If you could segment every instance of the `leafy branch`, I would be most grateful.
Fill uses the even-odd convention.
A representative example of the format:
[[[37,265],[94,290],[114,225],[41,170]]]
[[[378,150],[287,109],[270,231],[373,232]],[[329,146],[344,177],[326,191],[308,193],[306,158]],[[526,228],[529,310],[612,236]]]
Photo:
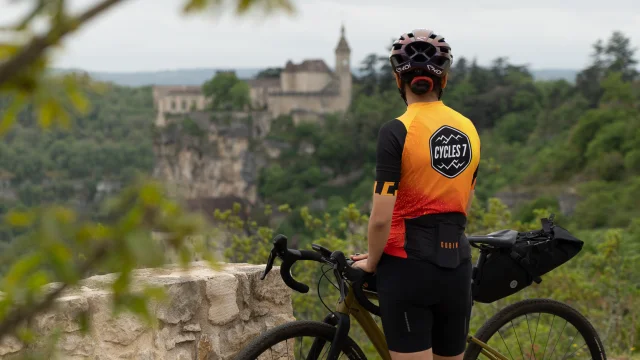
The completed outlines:
[[[46,310],[51,307],[56,298],[62,294],[64,290],[68,288],[69,283],[61,282],[55,289],[51,291],[41,300],[35,304],[27,304],[16,307],[0,323],[0,338],[12,332],[21,325],[31,319],[39,313]],[[105,242],[99,246],[89,258],[81,266],[79,273],[85,275],[91,270],[95,263],[105,257],[109,249],[108,244]]]
[[[103,12],[124,0],[105,0],[88,9],[76,17],[67,18],[62,9],[64,4],[64,0],[59,0],[60,10],[56,17],[59,20],[53,24],[51,29],[44,35],[34,37],[27,45],[23,47],[14,55],[3,63],[0,67],[0,88],[5,83],[20,76],[24,71],[40,59],[45,51],[50,47],[58,43],[62,38],[75,31],[81,26]],[[44,2],[40,1],[37,7],[29,14],[25,20],[18,25],[18,28],[24,28],[29,21],[35,18],[36,14],[44,8]],[[25,86],[24,90],[31,90],[33,89]]]

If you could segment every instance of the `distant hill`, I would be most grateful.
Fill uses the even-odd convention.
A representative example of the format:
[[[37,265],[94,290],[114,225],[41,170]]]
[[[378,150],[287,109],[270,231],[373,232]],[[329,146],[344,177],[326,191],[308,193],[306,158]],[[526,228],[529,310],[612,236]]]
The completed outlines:
[[[573,83],[575,81],[575,77],[579,71],[574,69],[540,69],[534,70],[532,69],[531,71],[534,77],[539,80],[549,80],[564,79],[568,81]]]
[[[229,69],[200,68],[202,69],[183,69],[160,71],[136,72],[88,72],[92,78],[102,81],[111,82],[123,86],[137,87],[151,85],[200,85],[214,76],[217,71],[224,71]],[[577,71],[572,69],[540,69],[531,71],[536,79],[544,80],[565,79],[570,82],[573,82]],[[239,78],[248,79],[255,77],[262,69],[258,68],[243,68],[235,70]],[[356,77],[360,75],[360,71],[354,68],[353,73]],[[58,69],[55,71],[78,71],[71,69]]]
[[[217,71],[225,71],[230,69],[201,68],[203,69],[183,69],[159,71],[129,72],[98,72],[88,71],[88,74],[94,79],[107,82],[112,82],[119,85],[135,87],[151,85],[201,85],[206,81],[212,78]],[[263,69],[255,69],[235,69],[237,76],[243,79],[251,79]],[[75,71],[84,71],[75,69],[56,69],[56,71],[62,72]]]

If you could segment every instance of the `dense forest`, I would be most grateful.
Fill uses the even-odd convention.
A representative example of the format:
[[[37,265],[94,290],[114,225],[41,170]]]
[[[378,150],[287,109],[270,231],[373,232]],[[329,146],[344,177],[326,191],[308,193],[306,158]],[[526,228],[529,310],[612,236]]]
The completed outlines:
[[[591,64],[577,75],[575,81],[535,81],[527,67],[511,64],[506,57],[496,59],[486,68],[461,56],[456,57],[442,101],[473,120],[481,135],[482,155],[477,192],[468,229],[471,234],[507,228],[529,229],[539,226],[538,219],[555,211],[561,224],[585,240],[585,251],[574,260],[546,277],[542,283],[496,304],[477,307],[490,313],[506,303],[530,296],[549,297],[568,302],[587,315],[601,333],[610,354],[637,354],[640,343],[640,321],[634,310],[640,307],[640,148],[640,81],[632,42],[620,32],[594,43]],[[217,212],[216,216],[235,229],[244,228],[243,233],[233,235],[226,253],[228,260],[265,263],[270,237],[275,231],[289,235],[300,248],[317,241],[333,249],[360,251],[366,249],[365,230],[375,162],[376,137],[381,124],[402,114],[405,106],[398,93],[384,54],[371,54],[360,64],[362,76],[356,79],[351,107],[345,115],[328,115],[324,122],[295,125],[287,115],[274,120],[269,138],[291,144],[278,161],[262,169],[258,191],[265,204],[265,213],[241,227],[237,209]],[[72,129],[39,130],[30,111],[24,111],[15,126],[0,145],[0,216],[10,208],[38,206],[47,203],[69,203],[86,208],[85,214],[97,217],[95,205],[111,190],[127,185],[139,173],[149,174],[154,165],[152,124],[154,113],[150,88],[107,87],[103,92],[89,94],[92,106],[89,114],[72,118]],[[326,310],[311,293],[294,296],[294,307],[298,318],[321,318]],[[494,197],[498,192],[507,190],[534,193],[527,202],[509,210]],[[266,226],[272,206],[290,214],[276,229]],[[568,212],[560,213],[559,195],[573,193],[580,199]],[[295,270],[309,285],[319,280],[318,268],[310,267]],[[2,227],[0,241],[7,245],[17,235]],[[220,107],[244,101],[247,97],[236,94]],[[481,317],[473,319],[472,332],[480,325]],[[315,149],[311,154],[299,151],[302,147]]]
[[[91,105],[86,115],[75,114],[70,120],[70,128],[59,127],[43,130],[36,125],[36,115],[29,109],[22,111],[16,125],[4,137],[0,145],[0,215],[10,209],[40,206],[44,204],[66,204],[85,209],[87,215],[96,215],[98,202],[132,181],[140,173],[148,173],[153,169],[154,159],[151,133],[154,116],[153,102],[150,88],[127,88],[102,84],[99,88],[91,86],[86,93]],[[0,242],[9,242],[14,235],[4,227],[0,231]]]
[[[640,209],[635,201],[640,195],[640,87],[634,54],[629,39],[616,32],[611,37],[594,45],[592,64],[577,75],[575,85],[564,80],[550,81],[535,81],[526,67],[510,64],[506,58],[497,58],[488,69],[462,57],[456,59],[443,99],[445,103],[471,119],[481,134],[482,155],[477,194],[483,204],[498,191],[506,189],[527,189],[538,195],[518,213],[522,220],[529,220],[530,208],[538,206],[559,207],[555,197],[564,191],[575,191],[581,199],[570,219],[581,229],[629,225],[632,219],[640,216]],[[276,203],[305,204],[313,200],[326,199],[330,208],[337,209],[351,202],[361,204],[370,200],[370,188],[374,165],[374,152],[378,130],[381,124],[403,113],[404,105],[398,94],[385,57],[373,53],[362,63],[364,76],[358,81],[351,110],[345,117],[330,117],[324,125],[310,124],[294,127],[290,118],[284,117],[276,120],[270,137],[294,144],[281,162],[264,170],[260,191],[263,197]],[[301,144],[312,144],[316,151],[307,157],[297,151]],[[336,176],[343,180],[334,185]]]

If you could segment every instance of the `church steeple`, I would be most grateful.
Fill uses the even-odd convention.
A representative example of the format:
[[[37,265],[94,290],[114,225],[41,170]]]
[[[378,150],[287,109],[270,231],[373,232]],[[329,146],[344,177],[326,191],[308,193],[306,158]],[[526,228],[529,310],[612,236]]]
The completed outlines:
[[[350,52],[350,48],[346,40],[345,35],[345,28],[344,24],[342,24],[341,29],[341,36],[339,40],[338,44],[335,50],[336,54],[341,53],[345,54],[349,54]]]
[[[351,51],[345,36],[345,27],[342,23],[341,30],[341,35],[335,51],[335,57],[336,61],[335,70],[335,75],[339,81],[340,85],[340,92],[339,96],[340,108],[347,109],[351,103],[352,91],[352,76],[350,64],[350,55]]]

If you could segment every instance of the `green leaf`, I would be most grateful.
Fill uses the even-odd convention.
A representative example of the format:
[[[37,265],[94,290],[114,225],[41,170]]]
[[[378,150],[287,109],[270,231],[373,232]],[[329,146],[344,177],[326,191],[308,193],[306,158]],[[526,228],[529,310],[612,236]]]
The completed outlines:
[[[22,95],[16,95],[8,108],[3,112],[0,122],[0,136],[4,136],[8,130],[12,127],[16,120],[19,112],[24,106],[26,102],[26,98]]]
[[[18,228],[25,228],[30,226],[34,224],[35,217],[33,212],[26,212],[11,210],[5,217],[5,222],[9,225]]]
[[[38,110],[39,122],[42,127],[46,128],[50,127],[52,123],[55,116],[56,110],[55,103],[49,101],[39,106]]]
[[[29,272],[34,271],[42,263],[43,257],[41,253],[31,254],[25,255],[17,259],[3,279],[4,286],[3,287],[3,291],[8,291],[16,287],[16,285],[20,284]]]

